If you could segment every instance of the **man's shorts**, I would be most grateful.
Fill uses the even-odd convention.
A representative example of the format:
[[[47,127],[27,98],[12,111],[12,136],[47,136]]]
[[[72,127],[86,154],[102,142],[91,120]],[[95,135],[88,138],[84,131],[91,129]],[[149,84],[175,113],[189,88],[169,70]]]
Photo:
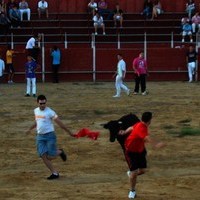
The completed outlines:
[[[37,134],[36,139],[37,150],[38,154],[40,157],[44,154],[46,153],[48,156],[52,156],[52,157],[57,155],[57,139],[55,133],[56,132],[48,132],[50,133],[42,134]]]
[[[95,21],[94,26],[101,27],[105,24],[103,23],[98,23],[96,22]]]
[[[190,31],[183,31],[182,34],[183,35],[181,36],[192,35],[192,32]]]
[[[7,69],[8,73],[14,73],[15,71],[12,63],[8,63],[10,64],[7,64]]]
[[[132,171],[136,171],[134,170],[140,169],[147,168],[146,153],[147,155],[146,149],[144,149],[144,151],[140,153],[136,152],[126,152],[126,158],[131,172]]]

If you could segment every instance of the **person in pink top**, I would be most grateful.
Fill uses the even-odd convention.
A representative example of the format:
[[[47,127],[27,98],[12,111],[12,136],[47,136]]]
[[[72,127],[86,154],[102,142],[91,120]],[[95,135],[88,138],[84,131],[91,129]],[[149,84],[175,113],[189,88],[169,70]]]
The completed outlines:
[[[135,75],[135,84],[134,95],[137,95],[139,92],[139,88],[141,84],[141,89],[142,95],[147,95],[146,86],[146,77],[148,72],[147,67],[147,62],[144,58],[144,53],[142,52],[140,52],[139,56],[133,60],[133,68]]]
[[[200,27],[200,16],[198,11],[192,18],[192,32],[195,33],[197,32],[195,31],[198,31]]]

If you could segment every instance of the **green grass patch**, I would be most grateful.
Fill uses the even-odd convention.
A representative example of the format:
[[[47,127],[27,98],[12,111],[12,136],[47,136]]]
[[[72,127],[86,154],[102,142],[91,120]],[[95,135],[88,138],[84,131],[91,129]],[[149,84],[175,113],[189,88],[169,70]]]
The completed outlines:
[[[179,132],[179,130],[174,130],[172,129],[167,131],[167,133],[168,133],[175,136],[179,137],[190,136],[200,136],[200,128],[184,127],[182,127]]]

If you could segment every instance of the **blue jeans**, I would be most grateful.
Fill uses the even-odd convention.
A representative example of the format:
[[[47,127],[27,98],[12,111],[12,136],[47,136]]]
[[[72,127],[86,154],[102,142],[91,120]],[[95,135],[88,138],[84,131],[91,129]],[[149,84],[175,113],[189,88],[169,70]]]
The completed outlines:
[[[56,132],[48,132],[50,133],[42,134],[37,134],[36,139],[37,150],[38,154],[40,157],[46,153],[47,155],[52,156],[56,156],[57,152],[57,139],[55,133]]]

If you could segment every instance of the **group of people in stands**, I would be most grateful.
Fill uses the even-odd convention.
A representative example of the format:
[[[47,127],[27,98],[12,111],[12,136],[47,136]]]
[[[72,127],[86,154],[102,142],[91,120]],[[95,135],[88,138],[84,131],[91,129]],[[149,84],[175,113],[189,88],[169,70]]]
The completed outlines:
[[[196,34],[199,30],[200,32],[200,15],[198,11],[197,10],[197,6],[194,1],[195,0],[188,0],[186,4],[186,15],[181,19],[182,33],[182,42],[185,42],[185,37],[188,36],[190,40],[190,42],[193,42],[193,34]]]
[[[13,0],[8,0],[7,3],[3,0],[0,0],[0,23],[1,27],[4,27],[5,33],[11,25],[11,27],[20,27],[22,21],[27,19],[29,22],[31,18],[31,10],[26,0],[19,0],[21,1]],[[48,2],[44,0],[39,0],[38,3],[37,9],[39,18],[41,17],[41,13],[43,13],[47,16],[45,17],[48,18]]]
[[[118,22],[121,28],[123,27],[123,10],[121,9],[119,4],[116,4],[116,6],[114,10],[108,9],[108,2],[107,4],[106,0],[99,0],[98,3],[93,0],[91,0],[88,4],[88,10],[93,16],[94,27],[95,31],[95,35],[99,34],[97,32],[98,27],[99,28],[102,28],[104,36],[105,34],[105,26],[104,19],[108,20],[112,20],[112,18],[114,22],[114,26],[117,27]],[[163,13],[161,2],[160,0],[153,0],[155,1],[149,0],[145,0],[144,4],[144,8],[141,14],[144,15],[146,19],[149,19],[151,16],[151,20],[152,20],[158,16],[159,14]]]

